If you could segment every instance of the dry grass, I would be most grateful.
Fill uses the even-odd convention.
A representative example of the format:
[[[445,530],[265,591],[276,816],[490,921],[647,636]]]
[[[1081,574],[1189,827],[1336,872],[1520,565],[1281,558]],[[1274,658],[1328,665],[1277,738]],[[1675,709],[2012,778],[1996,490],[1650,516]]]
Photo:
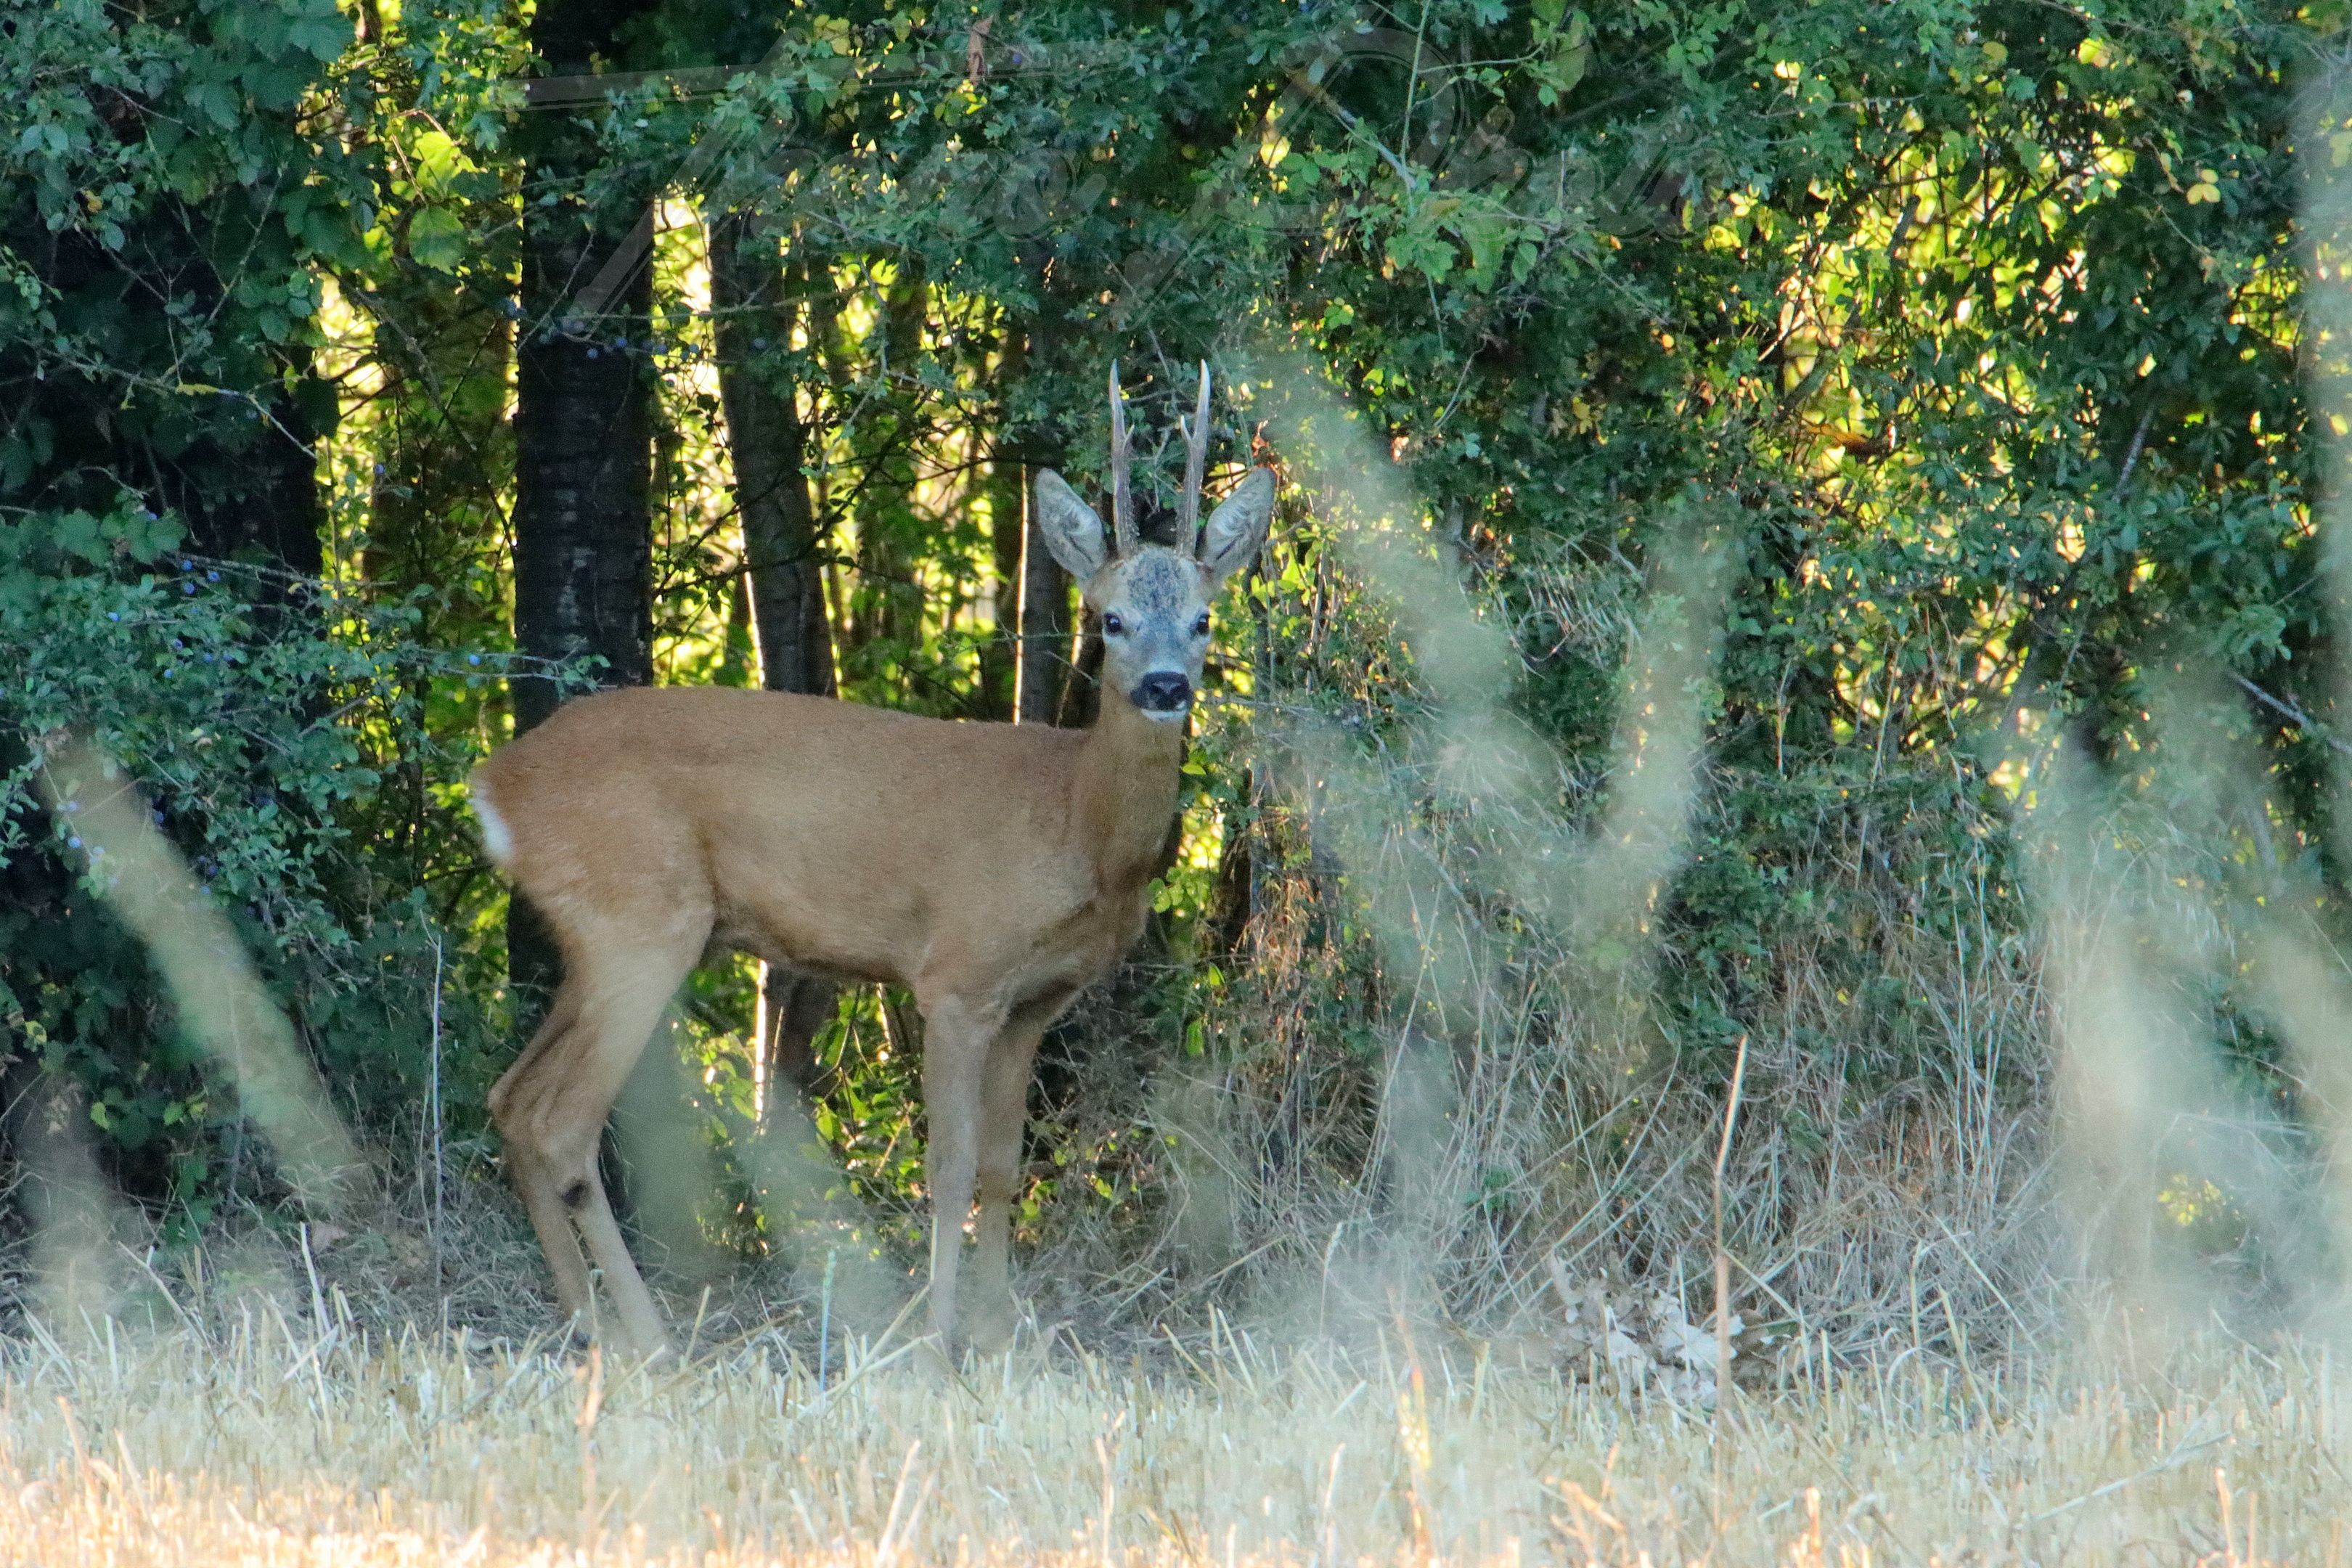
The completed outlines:
[[[0,1559],[38,1564],[913,1562],[1333,1563],[2338,1562],[2348,1511],[2343,1407],[2326,1362],[2237,1350],[2126,1378],[1924,1363],[1813,1370],[1745,1397],[1725,1416],[1510,1361],[1490,1347],[1389,1331],[1370,1352],[1269,1344],[1231,1331],[1114,1361],[1048,1345],[957,1377],[926,1363],[920,1343],[858,1350],[820,1386],[812,1367],[766,1331],[699,1350],[687,1364],[646,1368],[457,1334],[374,1334],[359,1328],[329,1290],[297,1312],[262,1298],[143,1333],[100,1321],[75,1344],[36,1324],[0,1348]]]
[[[1380,1315],[1391,1290],[1482,1333],[1547,1335],[1559,1327],[1553,1274],[1675,1292],[1695,1317],[1710,1310],[1712,1166],[1721,1139],[1732,1051],[1676,1047],[1651,1024],[1650,980],[1581,963],[1572,947],[1534,925],[1484,919],[1467,894],[1477,823],[1421,835],[1378,826],[1417,819],[1393,783],[1412,771],[1334,766],[1323,784],[1377,843],[1331,854],[1351,880],[1318,879],[1316,824],[1270,807],[1258,830],[1294,868],[1268,875],[1226,985],[1205,1011],[1212,1051],[1188,1058],[1159,1029],[1090,999],[1079,1023],[1091,1052],[1076,1147],[1122,1151],[1099,1167],[1131,1201],[1124,1210],[1065,1200],[1046,1208],[1031,1251],[1031,1295],[1045,1313],[1077,1317],[1095,1343],[1111,1302],[1127,1320],[1185,1321],[1209,1302],[1254,1321],[1284,1317],[1320,1331],[1328,1300]],[[1917,825],[1871,824],[1871,799],[1828,821],[1800,883],[1837,889],[1841,919],[1788,922],[1755,969],[1771,987],[1748,1005],[1749,1066],[1724,1196],[1738,1310],[1750,1324],[1830,1337],[1841,1361],[1884,1357],[1922,1339],[1931,1350],[2033,1342],[2059,1328],[2078,1262],[2053,1188],[2046,999],[2031,942],[2000,932],[2007,911],[1971,908],[1958,937],[1916,917],[1897,868],[1935,852]],[[1402,962],[1383,968],[1332,911],[1358,909],[1362,886],[1397,867],[1395,903],[1418,910]],[[1863,998],[1885,992],[1915,1004],[1902,1031]],[[1496,807],[1493,838],[1532,837],[1536,826]],[[1463,956],[1444,1008],[1431,1003],[1447,952]]]

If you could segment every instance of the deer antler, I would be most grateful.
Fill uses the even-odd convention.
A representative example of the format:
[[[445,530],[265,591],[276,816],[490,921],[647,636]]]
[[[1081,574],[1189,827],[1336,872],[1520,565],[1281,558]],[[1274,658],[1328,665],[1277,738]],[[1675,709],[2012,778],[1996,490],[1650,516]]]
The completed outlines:
[[[1178,539],[1181,549],[1197,558],[1199,548],[1198,521],[1207,448],[1212,376],[1205,360],[1201,363],[1198,397],[1194,417],[1188,427],[1179,416],[1180,427],[1185,436],[1187,450],[1186,470],[1180,502]]]
[[[1114,526],[1117,554],[1121,558],[1130,555],[1139,548],[1129,477],[1130,440],[1116,360],[1110,368],[1109,382]]]

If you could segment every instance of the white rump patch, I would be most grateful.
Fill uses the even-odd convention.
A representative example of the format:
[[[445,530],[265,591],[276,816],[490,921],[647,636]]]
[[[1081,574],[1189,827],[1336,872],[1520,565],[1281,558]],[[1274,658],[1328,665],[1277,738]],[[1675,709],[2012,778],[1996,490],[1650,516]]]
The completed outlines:
[[[491,804],[487,790],[478,784],[472,789],[470,803],[478,825],[483,844],[492,861],[502,868],[508,866],[513,851],[513,842],[509,829]]]

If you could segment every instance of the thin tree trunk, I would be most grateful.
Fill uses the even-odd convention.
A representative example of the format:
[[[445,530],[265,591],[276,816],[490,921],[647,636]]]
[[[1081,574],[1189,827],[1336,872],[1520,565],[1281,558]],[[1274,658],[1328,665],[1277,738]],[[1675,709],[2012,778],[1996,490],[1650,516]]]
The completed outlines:
[[[804,471],[806,434],[784,363],[794,317],[785,272],[771,242],[761,242],[740,215],[726,215],[709,223],[711,283],[722,406],[727,425],[763,684],[767,689],[831,695],[836,689],[834,660],[822,584],[822,531]]]
[[[1023,524],[1018,622],[1019,652],[1015,678],[1015,721],[1053,724],[1058,721],[1069,681],[1071,629],[1071,581],[1038,538],[1034,515],[1034,481],[1039,469],[1061,466],[1066,447],[1058,430],[1043,422],[1020,432],[1013,444],[1028,459],[1021,486]],[[1060,368],[1064,306],[1056,299],[1044,255],[1024,258],[1036,274],[1039,306],[1024,351],[1024,368],[1033,374],[1051,375]]]
[[[1044,464],[1031,466],[1022,489],[1023,525],[1018,633],[1020,647],[1016,676],[1016,722],[1054,724],[1060,710],[1069,666],[1070,618],[1070,582],[1067,574],[1054,561],[1038,534],[1034,512],[1034,474]]]
[[[994,635],[980,655],[981,717],[1000,721],[1017,717],[1020,658],[1019,616],[1021,604],[1025,474],[1009,406],[1024,368],[1026,340],[1018,325],[1007,319],[992,379],[999,395],[992,409],[994,434],[986,489],[995,579],[993,601]]]
[[[747,569],[737,572],[728,590],[728,615],[723,633],[723,651],[712,682],[719,687],[739,688],[758,679],[759,653],[751,604],[751,582]]]
[[[831,696],[836,690],[831,632],[823,595],[823,528],[804,471],[806,436],[785,359],[795,321],[790,277],[772,240],[763,239],[742,214],[719,214],[707,220],[719,385],[727,427],[763,688],[772,690]],[[761,1124],[771,1123],[783,1079],[814,1095],[825,1086],[814,1052],[815,1037],[835,1014],[835,987],[820,979],[762,964],[753,1047],[756,1109]]]

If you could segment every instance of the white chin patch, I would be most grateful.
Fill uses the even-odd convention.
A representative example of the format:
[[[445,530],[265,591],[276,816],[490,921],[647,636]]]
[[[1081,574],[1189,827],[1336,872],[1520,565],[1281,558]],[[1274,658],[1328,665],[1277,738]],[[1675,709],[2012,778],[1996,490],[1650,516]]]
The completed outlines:
[[[1189,715],[1190,708],[1189,703],[1183,707],[1167,710],[1138,710],[1148,719],[1159,723],[1175,723],[1182,721]]]

